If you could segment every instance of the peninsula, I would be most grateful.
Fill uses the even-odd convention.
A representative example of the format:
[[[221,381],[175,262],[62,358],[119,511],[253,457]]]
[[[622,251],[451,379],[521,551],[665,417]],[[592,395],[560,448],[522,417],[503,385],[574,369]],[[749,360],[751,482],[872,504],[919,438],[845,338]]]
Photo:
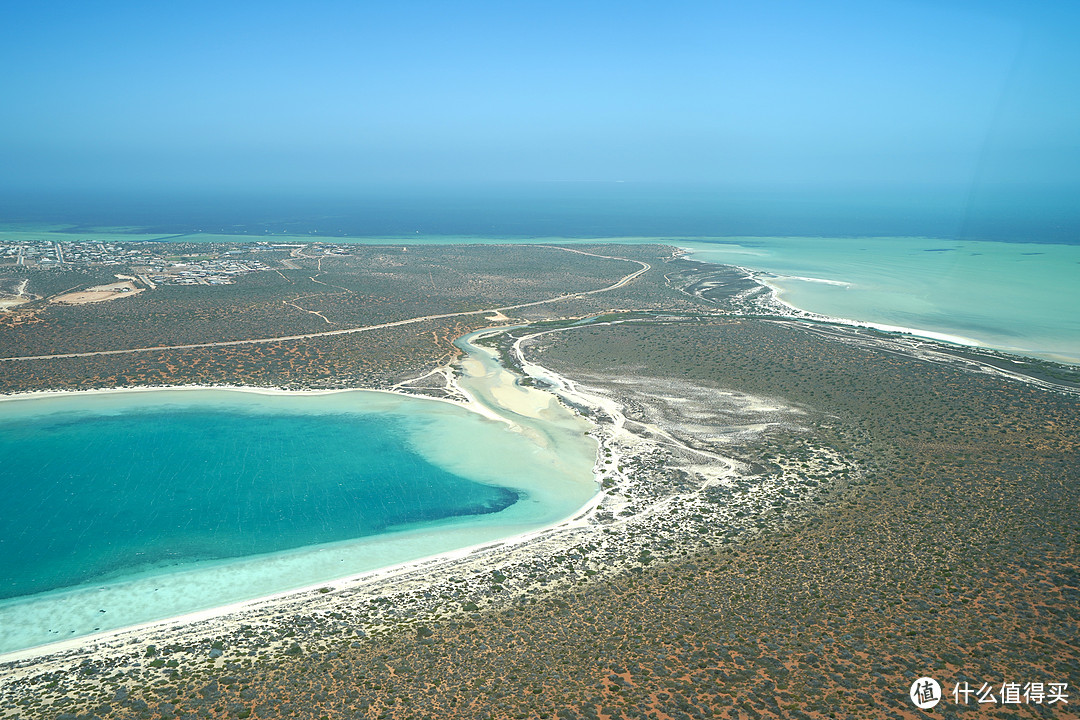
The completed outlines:
[[[13,299],[0,316],[0,389],[14,397],[121,388],[253,388],[265,392],[379,390],[459,404],[556,448],[567,446],[558,433],[590,438],[591,494],[573,513],[552,523],[376,569],[350,570],[327,582],[0,656],[0,718],[364,717],[595,718],[913,716],[907,689],[916,677],[935,674],[945,681],[1070,683],[1078,677],[1077,465],[1080,401],[1076,368],[860,327],[794,312],[742,268],[689,261],[677,247],[661,245],[385,245],[86,241],[1,247],[0,284]],[[117,281],[129,282],[138,294],[79,305],[51,301]]]

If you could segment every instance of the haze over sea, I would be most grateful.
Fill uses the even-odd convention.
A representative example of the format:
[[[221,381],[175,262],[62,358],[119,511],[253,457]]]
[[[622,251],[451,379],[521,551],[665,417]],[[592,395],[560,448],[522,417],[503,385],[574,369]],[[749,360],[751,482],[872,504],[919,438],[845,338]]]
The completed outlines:
[[[609,182],[386,186],[344,191],[211,195],[186,192],[170,194],[12,194],[0,200],[0,217],[10,221],[0,228],[0,238],[44,237],[28,231],[53,228],[73,239],[110,231],[132,239],[166,238],[178,242],[292,238],[343,242],[442,243],[483,243],[600,240],[616,242],[661,242],[693,249],[695,259],[743,266],[772,274],[762,276],[789,303],[808,312],[888,326],[1061,362],[1080,363],[1080,232],[1080,215],[1068,188],[981,187],[976,190],[929,187],[917,190],[758,189],[711,185]]]

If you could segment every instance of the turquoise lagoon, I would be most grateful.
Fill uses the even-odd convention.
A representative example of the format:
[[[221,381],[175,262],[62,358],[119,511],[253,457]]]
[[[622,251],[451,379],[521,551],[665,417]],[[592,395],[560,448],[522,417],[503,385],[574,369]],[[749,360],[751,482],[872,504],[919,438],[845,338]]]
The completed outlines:
[[[0,400],[0,479],[6,495],[0,530],[0,653],[211,608],[323,582],[547,526],[571,515],[596,493],[592,470],[596,447],[577,418],[558,418],[539,443],[528,428],[487,417],[452,403],[370,391],[276,394],[230,390],[147,390],[37,396]]]

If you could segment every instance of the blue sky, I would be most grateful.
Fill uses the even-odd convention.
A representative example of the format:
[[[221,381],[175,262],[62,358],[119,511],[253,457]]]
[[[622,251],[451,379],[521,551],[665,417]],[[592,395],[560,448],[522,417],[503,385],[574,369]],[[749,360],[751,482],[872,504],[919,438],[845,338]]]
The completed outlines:
[[[0,187],[259,187],[316,189],[370,184],[517,181],[658,181],[757,187],[959,187],[1008,183],[1061,188],[1080,182],[1080,3],[929,0],[838,2],[420,2],[184,2],[6,3],[0,13]]]

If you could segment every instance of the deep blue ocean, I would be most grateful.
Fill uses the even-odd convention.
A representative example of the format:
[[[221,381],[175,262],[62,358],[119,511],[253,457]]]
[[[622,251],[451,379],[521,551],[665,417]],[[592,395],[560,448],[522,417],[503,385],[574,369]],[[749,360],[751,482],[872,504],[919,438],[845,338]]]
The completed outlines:
[[[0,196],[0,223],[39,223],[68,225],[74,233],[103,228],[135,228],[148,233],[316,234],[320,236],[447,236],[566,237],[881,236],[1062,243],[1080,243],[1080,209],[1075,188],[1017,187],[828,188],[809,185],[759,188],[653,183],[569,182],[528,184],[376,186],[356,189],[242,191],[149,190],[11,193]]]
[[[1064,187],[995,186],[892,188],[833,188],[805,185],[764,188],[646,183],[578,183],[386,186],[318,191],[134,192],[0,196],[0,241],[110,238],[183,242],[249,241],[254,238],[414,244],[602,241],[664,243],[693,251],[693,259],[744,266],[777,290],[784,301],[801,310],[889,329],[1073,364],[1080,363],[1080,322],[1074,310],[1080,303],[1080,189]]]

